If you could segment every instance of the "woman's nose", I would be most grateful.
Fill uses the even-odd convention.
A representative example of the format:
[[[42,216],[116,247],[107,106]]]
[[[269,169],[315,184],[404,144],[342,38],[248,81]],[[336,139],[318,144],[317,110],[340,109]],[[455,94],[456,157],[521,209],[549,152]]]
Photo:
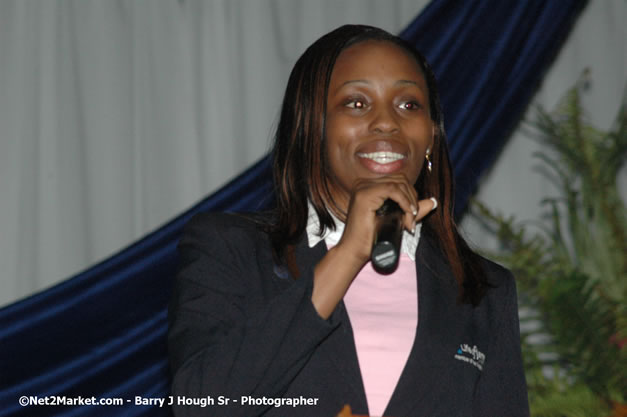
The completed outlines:
[[[386,106],[375,110],[373,113],[373,118],[370,125],[370,130],[377,133],[381,133],[388,134],[397,132],[399,129],[399,125],[394,111]]]

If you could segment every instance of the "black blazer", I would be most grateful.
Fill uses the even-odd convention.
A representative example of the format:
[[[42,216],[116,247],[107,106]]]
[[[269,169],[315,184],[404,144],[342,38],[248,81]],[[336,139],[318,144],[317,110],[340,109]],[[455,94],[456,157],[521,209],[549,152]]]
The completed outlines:
[[[350,322],[342,302],[328,320],[320,319],[311,302],[313,268],[326,252],[324,241],[309,249],[305,235],[295,249],[301,277],[294,281],[285,268],[274,263],[268,238],[253,222],[240,216],[224,214],[200,214],[189,223],[179,245],[181,263],[170,308],[169,351],[173,379],[172,390],[173,408],[176,416],[300,416],[333,417],[348,403],[356,415],[368,413]],[[521,359],[515,283],[509,271],[489,261],[484,265],[492,285],[478,307],[456,304],[457,287],[451,272],[429,237],[421,236],[417,252],[419,323],[413,348],[384,415],[398,417],[470,417],[529,416],[527,394]],[[291,403],[275,406],[280,398],[294,398],[316,404],[293,407]],[[241,403],[251,397],[257,405]]]

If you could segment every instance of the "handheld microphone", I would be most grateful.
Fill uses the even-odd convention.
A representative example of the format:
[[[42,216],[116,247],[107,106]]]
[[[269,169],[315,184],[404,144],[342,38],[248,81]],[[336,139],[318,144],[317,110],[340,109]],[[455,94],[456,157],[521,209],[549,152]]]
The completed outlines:
[[[403,228],[402,219],[404,212],[396,202],[390,199],[386,199],[383,204],[376,212],[377,222],[376,233],[371,254],[371,261],[375,271],[381,274],[390,274],[396,270],[400,257],[401,244]]]

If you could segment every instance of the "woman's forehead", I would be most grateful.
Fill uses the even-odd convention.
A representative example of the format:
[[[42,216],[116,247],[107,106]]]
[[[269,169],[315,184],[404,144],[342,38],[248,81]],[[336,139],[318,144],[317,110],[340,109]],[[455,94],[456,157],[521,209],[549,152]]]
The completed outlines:
[[[423,71],[416,60],[410,53],[400,46],[388,41],[368,40],[350,46],[340,53],[334,65],[331,77],[331,84],[343,83],[352,80],[365,80],[369,77],[378,77],[382,76],[395,77],[402,79],[418,80],[424,83]]]
[[[333,68],[327,92],[327,100],[346,89],[355,86],[380,88],[386,86],[415,86],[424,94],[429,95],[429,89],[422,70],[415,57],[399,45],[388,41],[365,41],[350,46],[340,53]]]

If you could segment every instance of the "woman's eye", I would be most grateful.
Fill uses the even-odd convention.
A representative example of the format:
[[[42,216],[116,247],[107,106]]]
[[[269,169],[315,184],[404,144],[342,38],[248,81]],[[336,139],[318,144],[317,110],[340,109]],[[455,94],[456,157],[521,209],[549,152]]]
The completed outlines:
[[[416,101],[404,101],[406,102],[402,102],[399,106],[399,108],[406,110],[418,110],[421,106],[419,105],[421,104]]]
[[[364,109],[366,106],[366,104],[364,100],[358,99],[351,99],[346,103],[346,107],[348,107],[354,109]]]

